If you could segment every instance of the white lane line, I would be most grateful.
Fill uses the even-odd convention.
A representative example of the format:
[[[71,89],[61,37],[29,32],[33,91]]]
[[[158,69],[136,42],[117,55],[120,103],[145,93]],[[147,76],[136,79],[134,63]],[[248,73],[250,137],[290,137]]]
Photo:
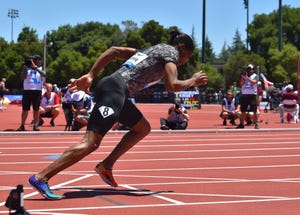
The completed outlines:
[[[172,135],[160,135],[150,134],[143,139],[143,141],[147,141],[150,139],[166,139],[170,141],[171,138],[176,139],[192,139],[201,137],[201,140],[205,141],[236,140],[249,140],[249,138],[256,140],[265,140],[266,138],[271,139],[285,140],[290,139],[297,139],[300,135],[298,131],[297,133],[293,133],[293,135],[289,134],[279,133],[272,133],[272,135],[266,134],[259,134],[259,137],[257,137],[257,133],[243,135],[239,133],[238,138],[232,138],[233,134],[226,135],[221,133],[218,137],[218,134],[205,134],[201,133],[197,134],[193,133],[181,134],[172,133]],[[62,136],[58,137],[50,134],[52,142],[49,142],[49,136],[42,136],[38,137],[35,135],[31,136],[27,136],[26,139],[18,137],[14,137],[8,138],[4,136],[1,139],[0,144],[8,144],[7,141],[21,141],[24,143],[33,143],[28,141],[32,139],[34,141],[33,144],[37,144],[37,141],[44,141],[48,140],[48,144],[54,144],[57,142],[70,143],[75,141],[79,141],[82,137],[77,136],[70,138],[70,136]],[[123,135],[118,136],[107,134],[104,141],[109,142],[119,140]],[[66,139],[66,142],[62,141]]]
[[[149,172],[158,171],[182,171],[201,170],[217,170],[236,169],[246,169],[265,168],[278,168],[295,167],[299,167],[300,165],[300,164],[285,164],[281,165],[262,165],[244,166],[226,166],[208,167],[203,167],[187,168],[170,168],[152,169],[137,169],[119,170],[115,170],[115,172],[144,172],[151,171]]]
[[[140,159],[121,159],[117,161],[120,162],[135,162],[164,161],[176,161],[197,160],[210,160],[231,159],[254,159],[261,158],[259,159],[278,158],[285,158],[296,157],[300,157],[300,154],[288,154],[286,155],[269,155],[239,156],[222,156],[202,157],[197,157],[191,158],[193,157],[170,158]],[[29,162],[31,161],[25,162],[26,161],[14,162],[0,162],[0,165],[7,165],[28,164],[46,164],[51,163],[54,161],[51,160],[47,161],[35,161]],[[94,163],[100,161],[98,160],[83,160],[82,163]]]
[[[171,204],[151,204],[131,205],[111,206],[105,206],[89,207],[67,208],[37,209],[33,210],[29,210],[27,211],[31,213],[33,212],[54,211],[52,212],[59,211],[64,211],[89,210],[111,209],[134,208],[148,208],[159,207],[174,206],[178,206],[178,204],[174,204],[170,203]],[[196,202],[184,203],[184,206],[207,205],[229,204],[252,203],[267,202],[271,202],[292,201],[299,201],[300,197],[296,197],[294,198],[286,198],[262,199],[244,200],[240,200],[222,201]],[[1,214],[7,214],[7,211],[0,211]]]
[[[86,215],[88,214],[84,214],[72,213],[60,213],[48,212],[34,211],[32,212],[31,210],[30,214],[34,214],[47,215]]]
[[[299,137],[300,133],[298,132],[290,132],[282,133],[284,132],[264,133],[262,132],[261,134],[257,135],[256,131],[252,133],[247,131],[244,133],[239,133],[239,135],[237,135],[230,133],[207,133],[187,132],[169,133],[163,132],[159,134],[153,133],[151,133],[144,138],[158,138],[179,137],[183,137],[181,138],[190,137],[197,137],[201,136],[205,139],[210,139],[208,138],[212,136],[215,139],[221,139],[223,138],[228,139],[233,137],[231,136],[237,136],[242,139],[244,138],[253,137],[259,139],[266,137],[277,138],[282,138],[286,137],[288,138]],[[62,135],[58,136],[57,135],[49,134],[48,136],[44,135],[40,135],[40,131],[39,134],[35,133],[33,134],[35,135],[29,135],[25,138],[26,142],[28,137],[29,141],[31,139],[35,140],[36,139],[47,139],[49,135],[54,137],[54,139],[60,140],[64,139],[71,140],[79,140],[83,138],[79,136],[67,136]],[[123,136],[126,132],[123,133],[118,135],[108,133],[105,137],[105,140],[116,139],[122,138]],[[15,139],[18,140],[24,140],[24,136],[23,138],[19,136],[13,136],[9,137],[3,135],[1,139],[2,140],[7,140],[5,139],[11,140]]]
[[[171,171],[186,171],[205,170],[222,170],[241,169],[249,169],[272,168],[280,168],[299,167],[300,165],[300,164],[284,164],[280,165],[263,165],[243,166],[227,166],[207,167],[194,167],[188,168],[190,167],[180,168],[171,168],[151,169],[132,169],[116,170],[114,171],[120,173],[129,172],[152,172]],[[21,174],[25,174],[21,172],[11,171],[0,171],[0,174],[4,175],[5,174],[12,174],[16,175]],[[65,171],[64,174],[73,173],[71,172]],[[88,172],[86,171],[76,171],[77,173],[82,172]],[[92,171],[87,171],[90,172]]]
[[[203,141],[201,138],[197,139],[196,138],[192,139],[188,139],[184,141],[186,143],[168,144],[159,144],[155,145],[151,144],[141,144],[144,143],[150,143],[173,142],[179,139],[169,139],[167,140],[163,139],[155,140],[145,140],[139,141],[140,145],[136,145],[135,148],[144,148],[173,147],[177,147],[210,146],[229,146],[234,145],[238,146],[251,145],[275,145],[296,144],[300,144],[295,137],[290,139],[295,141],[288,141],[285,137],[285,141],[275,142],[270,139],[263,139],[264,142],[258,142],[262,140],[251,139],[251,142],[242,142],[239,139],[237,143],[233,142],[224,143],[225,140],[221,140],[223,143],[216,143],[216,139],[215,141],[209,140],[209,141],[214,143],[205,143],[208,141]],[[55,144],[59,144],[64,146],[45,146],[50,142],[44,141],[46,142],[31,143],[33,142],[11,142],[3,144],[0,143],[1,146],[0,149],[39,149],[50,148],[48,149],[55,148],[65,148],[68,146],[67,143],[73,144],[77,141],[68,142],[62,141],[64,142],[55,142]],[[115,141],[106,141],[105,144],[100,147],[105,148],[109,148],[114,147],[114,144],[108,145],[109,142],[116,143],[120,142],[117,140]],[[40,146],[29,146],[23,147],[27,144],[37,144]],[[237,139],[231,139],[230,141],[237,141]],[[15,144],[23,144],[19,146],[15,146]],[[244,139],[248,141],[250,139]],[[197,144],[192,142],[197,142]],[[39,145],[43,144],[43,146]]]
[[[167,182],[145,183],[138,183],[127,185],[132,186],[157,186],[174,185],[203,184],[228,183],[257,183],[264,182],[285,183],[300,183],[300,178],[274,178],[268,179],[270,178],[262,179],[250,179],[228,178],[218,178],[196,177],[191,177],[169,176],[158,176],[136,175],[120,175],[116,174],[115,176],[119,177],[144,178],[149,178],[170,179],[171,179],[193,180],[194,181],[184,182],[180,181],[176,182]],[[0,191],[13,189],[16,187],[10,186],[0,186]],[[98,186],[100,185],[97,184],[93,185],[85,185],[86,188],[90,188],[89,187],[93,188]],[[67,175],[81,175],[84,173],[70,173]],[[32,188],[28,186],[29,187],[24,187],[24,190],[31,190]],[[72,186],[63,186],[68,189],[71,188],[75,188]],[[29,174],[27,173],[23,173],[27,175]],[[86,175],[86,173],[83,174]]]
[[[155,193],[147,191],[143,191],[140,193],[147,194],[148,194],[156,198],[161,199],[168,202],[178,205],[182,205],[186,203],[179,201],[166,197],[165,197],[161,195],[159,195]],[[135,190],[139,191],[139,189],[128,185],[122,184],[124,185],[120,185],[123,187],[128,189]]]
[[[268,199],[266,198],[275,199],[285,199],[290,197],[284,196],[286,197],[280,196],[266,196],[258,195],[260,196],[254,195],[243,195],[225,194],[220,194],[202,193],[183,193],[171,192],[167,192],[163,194],[166,195],[176,195],[183,196],[198,196],[218,197],[223,197],[246,198],[257,198]]]
[[[207,185],[216,184],[223,184],[240,183],[249,183],[266,182],[274,182],[272,181],[263,181],[265,180],[259,181],[254,181],[254,182],[250,180],[248,181],[230,181],[227,180],[223,181],[207,181],[189,182],[171,182],[153,183],[133,183],[129,185],[136,186],[159,186],[176,185],[188,185],[205,184],[209,184]],[[276,182],[278,181],[273,181]],[[279,180],[278,182],[280,182]]]
[[[196,184],[197,183],[199,183],[206,182],[204,183],[215,182],[219,182],[223,183],[230,182],[274,182],[280,181],[278,182],[293,181],[300,180],[300,178],[293,178],[265,179],[252,179],[232,178],[224,178],[204,177],[191,177],[171,176],[151,175],[120,175],[116,174],[116,176],[120,177],[137,178],[147,178],[166,179],[172,179],[191,180],[197,180]],[[180,183],[190,183],[188,182],[177,182]]]
[[[163,182],[143,183],[134,183],[128,184],[126,185],[133,186],[138,186],[136,187],[145,186],[162,186],[164,187],[168,185],[193,185],[206,184],[210,185],[215,184],[220,184],[239,183],[261,183],[259,182],[265,183],[269,182],[280,183],[285,183],[289,182],[296,183],[300,183],[300,181],[287,181],[273,180],[275,181],[270,180],[266,179],[268,180],[261,179],[263,180],[240,180],[231,180],[233,181],[227,180],[223,180],[225,181],[219,180],[211,180],[207,179],[206,181],[201,181],[181,182]],[[99,184],[96,184],[92,185],[85,185],[86,188],[93,188],[99,186]],[[65,186],[65,187],[70,189],[75,188],[72,186]]]
[[[281,147],[279,148],[247,148],[221,149],[212,149],[200,150],[202,149],[196,150],[159,150],[139,151],[135,150],[131,151],[128,151],[127,154],[156,154],[175,153],[197,153],[216,152],[237,152],[250,151],[272,151],[291,150],[300,150],[300,147]],[[30,156],[34,155],[35,156],[39,155],[41,156],[45,156],[53,154],[53,153],[48,152],[50,153],[42,153],[38,154],[36,153],[26,154],[26,156]],[[6,154],[0,155],[0,157],[9,156],[19,156],[23,155],[19,153],[20,154]],[[107,154],[106,150],[101,152],[92,153],[95,155],[98,155]]]

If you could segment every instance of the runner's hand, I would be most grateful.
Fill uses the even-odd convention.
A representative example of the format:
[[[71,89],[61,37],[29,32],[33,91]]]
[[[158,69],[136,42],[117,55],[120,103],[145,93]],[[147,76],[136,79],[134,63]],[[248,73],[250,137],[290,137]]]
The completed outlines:
[[[80,90],[84,91],[88,93],[91,86],[92,85],[93,77],[88,74],[90,73],[86,74],[77,79],[76,78],[75,84],[73,88],[73,89],[75,88],[76,90]],[[72,91],[72,88],[71,89]]]
[[[195,73],[192,75],[192,77],[195,81],[195,83],[194,87],[196,87],[202,85],[206,85],[207,83],[208,78],[206,74],[207,73],[205,73],[202,71]]]

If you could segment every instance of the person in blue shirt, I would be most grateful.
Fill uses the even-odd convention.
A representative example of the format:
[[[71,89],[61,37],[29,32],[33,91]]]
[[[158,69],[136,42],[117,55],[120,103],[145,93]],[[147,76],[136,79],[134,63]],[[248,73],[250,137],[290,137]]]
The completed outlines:
[[[230,122],[232,125],[236,125],[235,120],[241,117],[241,114],[239,109],[239,105],[237,101],[234,97],[234,94],[232,90],[228,90],[225,99],[224,97],[221,105],[222,109],[220,115],[220,116],[223,120],[223,125],[227,125],[227,120],[230,120]]]

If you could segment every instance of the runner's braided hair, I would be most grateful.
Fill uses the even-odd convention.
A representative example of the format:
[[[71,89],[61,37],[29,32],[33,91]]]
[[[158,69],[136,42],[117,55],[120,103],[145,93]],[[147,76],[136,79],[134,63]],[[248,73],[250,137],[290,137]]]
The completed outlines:
[[[175,46],[181,43],[183,43],[184,44],[186,49],[192,51],[194,50],[194,43],[192,38],[188,35],[180,32],[176,30],[172,30],[171,32],[170,30],[170,39],[169,44],[173,46]]]

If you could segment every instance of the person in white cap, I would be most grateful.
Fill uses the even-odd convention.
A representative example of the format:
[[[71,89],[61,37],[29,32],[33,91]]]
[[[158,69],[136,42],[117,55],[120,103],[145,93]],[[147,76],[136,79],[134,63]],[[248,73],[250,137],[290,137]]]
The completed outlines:
[[[88,124],[88,120],[90,116],[90,114],[93,108],[93,102],[92,97],[83,91],[79,91],[72,94],[71,97],[73,105],[72,106],[72,111],[74,114],[74,122],[72,126],[72,129],[73,131],[80,130],[80,129]]]
[[[293,122],[298,122],[299,112],[299,104],[298,106],[299,98],[298,93],[294,92],[294,88],[292,84],[288,84],[285,88],[285,92],[283,94],[282,92],[281,99],[282,103],[280,104],[279,105],[280,117],[281,123],[284,123],[284,113],[287,111],[290,117],[290,118],[294,118]],[[291,120],[287,120],[288,122]],[[293,115],[290,114],[292,113]],[[289,118],[288,116],[287,118]]]
[[[258,119],[257,114],[257,107],[258,103],[257,98],[257,92],[258,88],[257,83],[259,78],[257,74],[255,73],[254,72],[254,66],[251,64],[247,65],[249,66],[243,68],[240,77],[240,84],[242,88],[242,94],[240,97],[240,107],[241,113],[240,124],[236,127],[239,129],[243,129],[244,127],[244,121],[246,120],[247,112],[253,112],[253,121],[254,127],[255,129],[259,129],[259,127],[257,123]]]

